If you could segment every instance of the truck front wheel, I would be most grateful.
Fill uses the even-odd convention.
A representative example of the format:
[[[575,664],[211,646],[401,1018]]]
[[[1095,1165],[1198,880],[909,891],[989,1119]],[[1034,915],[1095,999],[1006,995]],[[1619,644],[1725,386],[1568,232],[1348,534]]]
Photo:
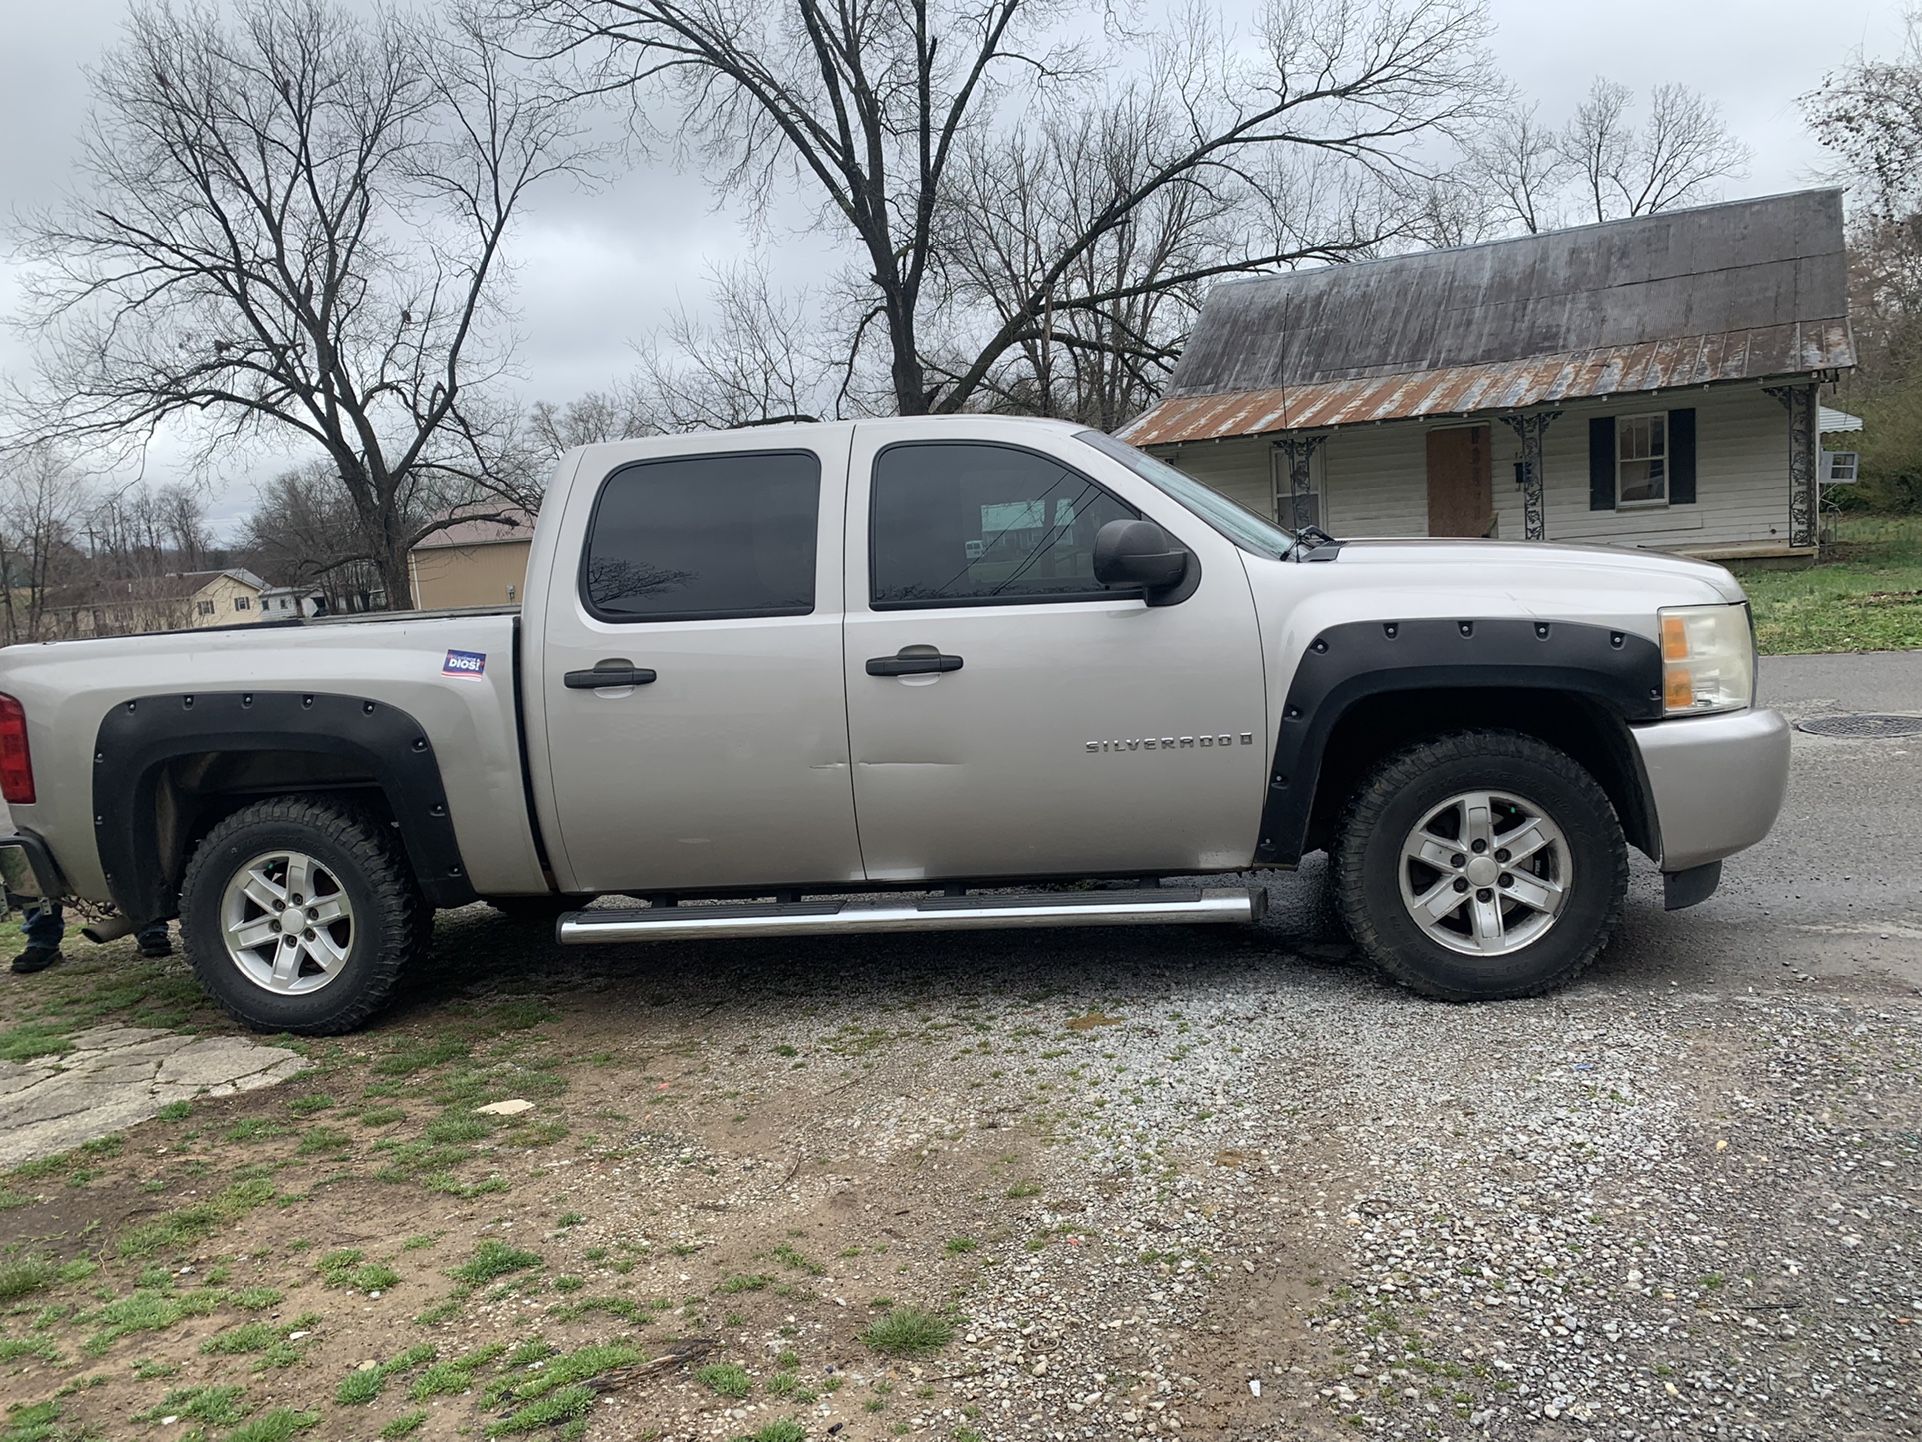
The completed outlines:
[[[180,889],[180,924],[185,950],[203,987],[235,1018],[257,1029],[319,1035],[351,1031],[385,1002],[403,965],[423,947],[431,917],[391,827],[369,813],[330,799],[290,796],[258,801],[223,819],[198,843]]]
[[[1605,792],[1579,764],[1555,748],[1520,733],[1480,730],[1440,737],[1408,748],[1383,761],[1359,786],[1348,805],[1333,852],[1335,898],[1345,925],[1364,955],[1388,976],[1423,994],[1459,1002],[1539,995],[1571,980],[1594,960],[1622,915],[1628,867],[1623,833]]]

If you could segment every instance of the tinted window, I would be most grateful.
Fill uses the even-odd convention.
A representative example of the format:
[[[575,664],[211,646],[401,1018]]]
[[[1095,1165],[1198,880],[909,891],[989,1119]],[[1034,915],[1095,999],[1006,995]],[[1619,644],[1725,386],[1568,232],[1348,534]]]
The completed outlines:
[[[582,571],[582,593],[593,613],[609,620],[805,614],[813,610],[819,482],[819,460],[808,452],[772,452],[692,457],[641,463],[617,470],[604,485],[591,521]]]
[[[873,602],[882,607],[1086,596],[1103,592],[1093,573],[1093,544],[1101,525],[1138,514],[1079,473],[1049,458],[1012,448],[983,444],[934,442],[893,446],[882,452],[875,462],[872,509]]]

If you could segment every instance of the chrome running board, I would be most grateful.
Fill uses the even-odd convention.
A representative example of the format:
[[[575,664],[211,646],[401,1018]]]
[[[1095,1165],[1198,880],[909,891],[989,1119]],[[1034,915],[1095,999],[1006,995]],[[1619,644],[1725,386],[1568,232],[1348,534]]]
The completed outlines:
[[[564,914],[557,923],[557,941],[572,945],[686,940],[721,937],[775,937],[1015,928],[1254,922],[1264,913],[1266,893],[1262,887],[1162,889],[924,897],[909,901],[886,900],[881,902],[811,901],[784,903],[703,903],[627,909],[595,909]]]

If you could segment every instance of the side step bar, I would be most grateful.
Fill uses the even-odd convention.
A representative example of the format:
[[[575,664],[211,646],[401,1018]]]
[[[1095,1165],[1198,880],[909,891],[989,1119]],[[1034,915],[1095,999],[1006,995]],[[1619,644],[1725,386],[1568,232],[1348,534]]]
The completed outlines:
[[[564,914],[557,923],[557,941],[572,945],[686,940],[719,937],[786,937],[810,935],[1048,927],[1251,922],[1261,919],[1267,894],[1261,887],[1242,888],[1166,888],[1080,892],[925,897],[914,900],[867,903],[828,900],[786,903],[702,904],[624,909],[595,909]]]

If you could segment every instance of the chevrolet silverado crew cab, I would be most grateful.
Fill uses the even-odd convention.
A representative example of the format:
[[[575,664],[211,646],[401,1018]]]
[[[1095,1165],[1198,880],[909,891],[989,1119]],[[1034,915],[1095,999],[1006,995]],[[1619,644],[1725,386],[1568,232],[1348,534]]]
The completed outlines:
[[[255,1026],[321,1034],[362,1022],[430,939],[433,911],[482,901],[554,914],[563,944],[884,931],[1256,920],[1265,891],[1219,879],[1329,851],[1337,906],[1362,954],[1398,982],[1449,1000],[1519,997],[1567,982],[1596,956],[1623,910],[1630,845],[1661,867],[1671,909],[1710,895],[1723,859],[1764,837],[1784,797],[1789,738],[1781,716],[1755,707],[1752,628],[1741,588],[1723,568],[1648,553],[1544,545],[1294,536],[1125,443],[1070,423],[960,416],[796,425],[595,445],[566,454],[546,491],[519,609],[321,620],[11,647],[0,652],[0,782],[16,831],[0,843],[11,891],[110,904],[97,936],[176,916],[197,976],[236,1017]]]

